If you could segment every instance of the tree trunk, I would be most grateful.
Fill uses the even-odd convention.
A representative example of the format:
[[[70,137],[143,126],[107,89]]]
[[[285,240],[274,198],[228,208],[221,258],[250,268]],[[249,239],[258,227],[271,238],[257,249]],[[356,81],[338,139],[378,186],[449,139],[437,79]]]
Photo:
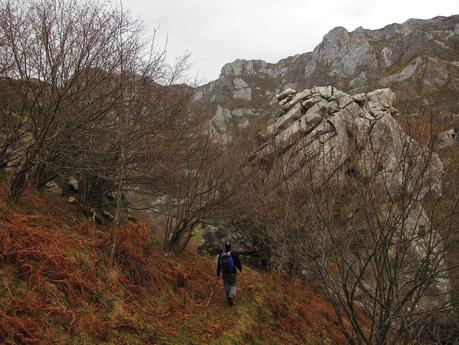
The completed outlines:
[[[10,196],[11,200],[16,204],[23,193],[24,192],[28,176],[28,169],[23,169],[18,172],[14,176],[10,186]]]
[[[46,184],[56,178],[57,176],[55,173],[46,168],[47,167],[43,164],[39,164],[35,170],[33,178],[33,183],[36,188],[39,189],[43,188]]]

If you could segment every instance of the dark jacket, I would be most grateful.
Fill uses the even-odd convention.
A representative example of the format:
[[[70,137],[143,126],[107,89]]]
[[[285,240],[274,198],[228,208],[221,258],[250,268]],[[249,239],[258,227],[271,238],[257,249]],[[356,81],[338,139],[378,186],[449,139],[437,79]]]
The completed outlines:
[[[236,267],[241,273],[242,271],[242,266],[240,262],[239,258],[236,252],[232,251],[231,250],[231,254],[233,258]],[[221,270],[221,256],[223,253],[219,255],[217,263],[217,274],[219,277]],[[235,273],[237,272],[235,268],[234,272],[227,272],[230,273]]]

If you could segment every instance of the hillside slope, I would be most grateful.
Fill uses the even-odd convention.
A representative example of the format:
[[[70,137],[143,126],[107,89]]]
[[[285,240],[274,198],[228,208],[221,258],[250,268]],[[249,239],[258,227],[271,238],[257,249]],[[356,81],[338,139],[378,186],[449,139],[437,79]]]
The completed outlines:
[[[111,227],[97,227],[80,216],[77,207],[65,204],[54,196],[29,190],[19,205],[12,206],[4,196],[8,194],[5,184],[0,183],[0,216],[0,343],[5,344],[290,344],[339,344],[344,342],[335,324],[332,309],[316,291],[302,281],[274,274],[258,272],[247,267],[240,276],[237,305],[231,309],[224,304],[222,285],[218,284],[209,307],[205,307],[215,279],[215,264],[212,258],[186,254],[179,257],[168,255],[160,250],[159,244],[145,224],[137,223],[124,224],[118,233],[119,241],[115,266],[108,269]]]

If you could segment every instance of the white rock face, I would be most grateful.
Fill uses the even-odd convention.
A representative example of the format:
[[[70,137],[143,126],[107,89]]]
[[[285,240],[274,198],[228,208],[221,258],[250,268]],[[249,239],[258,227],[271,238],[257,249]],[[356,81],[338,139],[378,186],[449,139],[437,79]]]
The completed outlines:
[[[383,116],[387,115],[387,111],[392,112],[394,111],[393,104],[395,100],[395,95],[390,89],[386,88],[387,89],[380,89],[370,92],[366,94],[366,98],[371,115],[376,116]]]
[[[396,112],[393,106],[395,95],[390,89],[382,89],[353,97],[333,87],[315,87],[298,93],[291,89],[287,90],[277,95],[284,113],[268,127],[268,135],[264,144],[255,155],[255,161],[278,157],[273,162],[274,166],[282,166],[293,175],[303,166],[305,158],[317,173],[310,176],[319,183],[336,173],[343,164],[351,165],[354,173],[362,177],[380,176],[380,183],[384,184],[391,202],[396,202],[406,190],[410,191],[417,187],[417,182],[421,177],[426,185],[415,195],[418,202],[428,195],[440,197],[443,167],[439,157],[407,135],[391,114]],[[405,176],[407,170],[411,171],[409,177]]]
[[[195,102],[201,100],[203,97],[203,90],[199,90],[199,88],[195,93],[193,97],[193,99]]]
[[[251,101],[252,99],[252,89],[247,87],[248,88],[243,88],[234,90],[233,95],[233,96],[235,99],[239,99],[247,101]]]
[[[230,118],[231,116],[232,115],[230,110],[222,107],[223,106],[218,105],[217,108],[216,112],[212,120],[218,125],[223,126],[224,126],[226,120]]]
[[[291,88],[287,88],[282,92],[276,95],[276,98],[280,101],[281,101],[286,98],[288,98],[296,94],[296,90],[295,90]]]
[[[260,60],[248,60],[238,59],[233,62],[224,65],[221,71],[221,76],[228,77],[237,77],[254,75],[259,71],[270,71],[269,64],[264,61]]]
[[[305,78],[311,77],[319,65],[327,66],[330,70],[330,74],[335,75],[348,76],[352,76],[364,66],[371,69],[377,68],[378,64],[378,60],[374,50],[370,43],[369,38],[361,31],[356,30],[352,34],[342,27],[336,27],[323,37],[323,41],[314,50],[312,54],[312,59],[309,64],[305,67]]]
[[[389,67],[393,64],[392,57],[392,50],[388,47],[384,47],[381,52],[382,58],[383,64],[384,62],[384,67]]]
[[[236,90],[249,87],[248,86],[248,85],[244,80],[240,78],[237,78],[233,80],[234,87]]]
[[[385,86],[390,84],[394,82],[399,82],[408,79],[413,76],[416,71],[422,62],[422,58],[419,57],[414,60],[400,72],[396,73],[385,78],[381,81],[381,85]]]

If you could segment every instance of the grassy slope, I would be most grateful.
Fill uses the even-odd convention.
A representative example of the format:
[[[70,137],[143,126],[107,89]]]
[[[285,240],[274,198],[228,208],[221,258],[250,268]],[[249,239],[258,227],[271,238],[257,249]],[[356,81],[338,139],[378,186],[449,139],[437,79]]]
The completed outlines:
[[[257,272],[247,267],[240,276],[237,306],[230,308],[224,304],[222,285],[218,284],[210,306],[205,306],[215,279],[214,259],[187,254],[178,257],[164,254],[144,224],[125,224],[119,232],[120,243],[115,265],[111,270],[107,267],[111,228],[97,227],[78,216],[76,207],[63,203],[59,198],[29,190],[18,206],[10,205],[5,197],[0,197],[0,343],[7,344],[341,344],[342,340],[334,322],[332,310],[322,297],[301,281],[274,274]],[[7,195],[6,185],[0,183],[0,195]]]

